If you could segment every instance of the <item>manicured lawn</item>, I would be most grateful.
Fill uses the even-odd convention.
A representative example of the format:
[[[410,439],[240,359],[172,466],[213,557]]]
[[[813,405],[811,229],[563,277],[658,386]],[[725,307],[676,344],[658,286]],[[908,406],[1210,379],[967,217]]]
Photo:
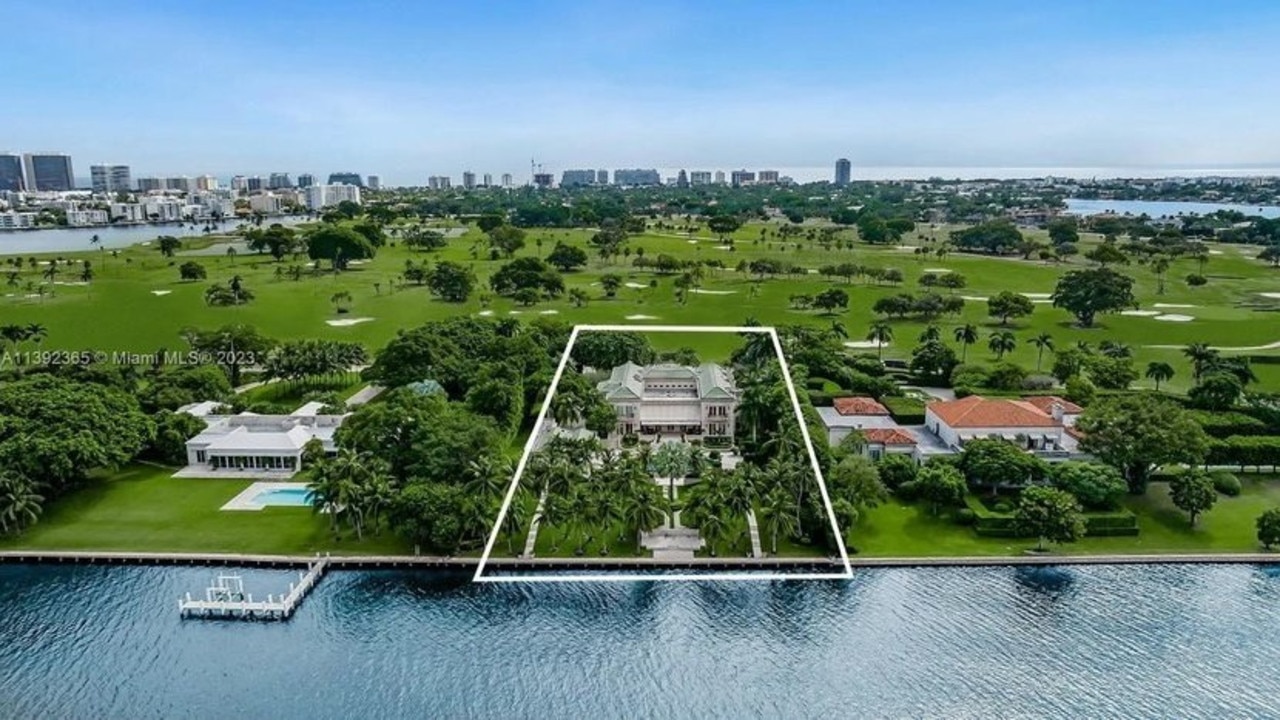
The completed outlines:
[[[602,533],[593,528],[586,531],[593,537],[584,547],[583,557],[601,557],[600,551],[604,545],[603,539],[608,537],[609,557],[635,557],[652,555],[648,550],[638,550],[634,533],[628,531],[619,523],[613,523]],[[535,557],[573,557],[581,536],[577,527],[557,526],[553,528],[540,528],[535,543]],[[553,544],[559,545],[558,549],[553,552]]]
[[[1268,508],[1280,506],[1280,476],[1242,476],[1243,494],[1234,498],[1219,496],[1216,506],[1199,519],[1196,528],[1191,528],[1186,515],[1172,505],[1166,484],[1153,483],[1145,495],[1126,498],[1125,505],[1137,515],[1140,531],[1137,537],[1096,537],[1053,549],[1064,554],[1243,553],[1260,551],[1254,524],[1257,516]],[[985,556],[1016,555],[1035,545],[1034,539],[980,537],[970,528],[957,525],[944,517],[934,518],[923,505],[902,503],[896,499],[866,513],[852,533],[851,554],[856,548],[860,556]]]
[[[412,554],[412,548],[384,529],[380,537],[367,536],[362,542],[344,530],[341,540],[335,542],[328,530],[327,519],[306,508],[269,507],[259,511],[219,511],[221,506],[253,482],[248,480],[172,479],[172,469],[142,465],[129,466],[107,480],[98,481],[55,502],[39,523],[17,538],[0,541],[0,549],[156,551],[161,552],[213,552],[283,554],[309,554],[322,551],[337,554]]]
[[[735,250],[724,250],[705,230],[693,236],[655,232],[634,236],[627,242],[634,255],[603,262],[591,249],[589,266],[565,275],[566,289],[583,288],[591,299],[578,308],[565,297],[525,308],[499,296],[483,306],[479,298],[490,276],[505,260],[491,261],[474,243],[482,235],[473,228],[437,253],[418,253],[402,247],[383,247],[372,261],[337,275],[326,273],[294,281],[274,274],[278,267],[306,263],[305,257],[275,263],[267,256],[242,254],[234,260],[220,254],[193,257],[207,268],[209,280],[191,283],[178,280],[177,265],[189,258],[166,259],[151,247],[127,248],[116,258],[90,250],[41,256],[93,261],[96,275],[90,287],[58,285],[52,298],[25,298],[24,284],[41,280],[39,271],[24,264],[10,297],[0,297],[0,310],[10,322],[41,323],[50,331],[41,349],[156,351],[183,347],[178,331],[187,326],[212,327],[231,322],[253,324],[266,335],[282,339],[315,337],[357,341],[376,351],[400,329],[448,316],[490,313],[495,317],[556,317],[574,323],[739,324],[750,316],[767,325],[805,324],[824,328],[839,320],[852,340],[862,340],[875,317],[870,308],[877,298],[901,292],[919,292],[918,278],[932,268],[964,273],[969,285],[956,293],[980,299],[1004,290],[1049,294],[1061,273],[1090,265],[1082,257],[1060,264],[957,254],[928,259],[898,248],[861,245],[827,250],[809,241],[759,241],[760,223],[750,223],[736,234]],[[1156,278],[1148,268],[1134,264],[1121,269],[1136,279],[1135,292],[1142,307],[1192,316],[1191,322],[1161,322],[1148,317],[1107,315],[1092,330],[1073,327],[1068,313],[1041,302],[1032,316],[1010,323],[1020,345],[1008,358],[1031,369],[1037,353],[1025,340],[1041,332],[1050,332],[1059,348],[1084,340],[1096,345],[1106,338],[1131,345],[1138,368],[1153,360],[1171,361],[1178,373],[1168,387],[1181,391],[1190,385],[1190,371],[1178,348],[1194,341],[1224,346],[1257,346],[1280,340],[1263,306],[1280,304],[1258,294],[1280,291],[1280,272],[1242,253],[1240,247],[1211,245],[1217,252],[1206,265],[1209,285],[1189,289],[1181,278],[1197,269],[1192,259],[1177,259],[1168,272],[1165,295],[1156,295]],[[732,270],[740,261],[762,258],[783,259],[812,268],[845,262],[901,269],[907,280],[900,286],[830,280],[814,274],[754,281],[754,276]],[[423,287],[398,284],[406,262],[455,260],[473,267],[481,283],[468,302],[457,304],[437,300]],[[729,269],[707,271],[701,294],[691,293],[683,304],[676,300],[673,275],[637,270],[630,263],[641,247],[648,258],[666,254],[682,260],[721,260]],[[968,352],[972,362],[992,362],[984,337],[996,328],[981,300],[968,300],[962,315],[938,321],[950,343],[950,328],[969,321],[981,327],[984,340]],[[834,285],[849,291],[850,307],[832,316],[790,308],[791,295],[815,294]],[[526,247],[516,256],[546,255],[558,240],[587,249],[592,230],[530,230]],[[257,296],[251,304],[228,308],[206,306],[202,294],[211,282],[227,282],[235,274]],[[884,350],[887,358],[907,359],[924,324],[914,320],[894,320],[895,341]],[[701,352],[710,358],[728,354],[740,340],[728,334],[707,337]],[[622,287],[614,298],[605,298],[598,283],[604,273],[616,273],[640,288]],[[1280,389],[1280,365],[1255,365],[1262,389]],[[348,314],[338,315],[329,298],[343,290],[354,297]],[[654,344],[664,351],[687,344],[688,336],[654,337]],[[351,326],[332,326],[327,321],[373,318]],[[941,239],[953,227],[918,232]],[[1155,309],[1156,303],[1188,307]],[[855,233],[846,229],[840,236],[851,241]],[[903,241],[919,245],[916,233]],[[1097,239],[1085,237],[1082,251]]]

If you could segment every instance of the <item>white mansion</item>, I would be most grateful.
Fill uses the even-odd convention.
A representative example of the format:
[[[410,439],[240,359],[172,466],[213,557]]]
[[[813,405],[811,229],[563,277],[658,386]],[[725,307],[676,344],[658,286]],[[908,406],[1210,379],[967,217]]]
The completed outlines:
[[[313,439],[319,440],[327,454],[335,452],[334,433],[348,415],[318,415],[323,403],[307,403],[289,415],[259,415],[247,412],[236,415],[214,414],[220,405],[214,401],[186,406],[178,410],[201,418],[208,425],[204,430],[187,441],[188,466],[176,473],[174,477],[256,477],[272,479],[286,479],[301,470],[303,449]]]
[[[598,389],[617,411],[618,419],[617,431],[622,434],[691,433],[712,436],[733,436],[738,393],[730,372],[720,365],[708,363],[695,367],[667,364],[641,366],[629,362],[613,369],[608,379],[598,383]]]

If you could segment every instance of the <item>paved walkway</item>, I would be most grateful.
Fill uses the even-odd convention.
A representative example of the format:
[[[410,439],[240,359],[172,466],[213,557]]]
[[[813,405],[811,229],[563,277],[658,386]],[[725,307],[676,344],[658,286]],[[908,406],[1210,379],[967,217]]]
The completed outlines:
[[[370,384],[366,386],[349,397],[344,403],[349,407],[356,407],[367,403],[385,391],[385,387]]]
[[[530,558],[534,557],[537,534],[547,495],[545,488],[540,495],[533,519],[531,521],[529,530],[523,552],[521,558]]]
[[[752,549],[752,557],[756,558],[760,558],[764,557],[761,546],[758,524],[753,510],[749,510],[747,514],[747,518]]]

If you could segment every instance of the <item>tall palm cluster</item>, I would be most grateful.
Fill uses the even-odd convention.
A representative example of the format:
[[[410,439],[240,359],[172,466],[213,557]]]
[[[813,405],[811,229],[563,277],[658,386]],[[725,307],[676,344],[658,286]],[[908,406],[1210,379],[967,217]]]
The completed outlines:
[[[532,456],[522,480],[522,486],[537,494],[539,500],[537,518],[539,533],[549,533],[554,553],[567,543],[572,544],[574,554],[584,554],[589,543],[597,542],[601,555],[610,553],[614,545],[631,536],[638,547],[641,533],[661,527],[674,508],[661,487],[654,482],[650,446],[620,451],[606,449],[595,439],[572,439],[557,437]],[[521,525],[520,521],[511,517],[518,506],[530,504],[527,498],[513,503],[504,524],[510,542],[511,530]]]
[[[23,343],[30,342],[37,348],[47,335],[47,329],[42,324],[34,323],[27,324],[7,324],[0,327],[0,349],[19,348]]]
[[[361,540],[368,529],[378,534],[387,511],[394,499],[396,490],[387,463],[371,453],[342,449],[333,457],[312,460],[307,487],[313,509],[327,515],[331,532],[338,537],[344,524]]]

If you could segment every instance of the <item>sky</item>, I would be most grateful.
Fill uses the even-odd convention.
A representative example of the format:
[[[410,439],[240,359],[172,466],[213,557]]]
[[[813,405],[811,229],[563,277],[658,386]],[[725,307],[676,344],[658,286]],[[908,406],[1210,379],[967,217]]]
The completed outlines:
[[[1265,0],[1106,2],[721,1],[334,2],[330,0],[100,3],[0,0],[6,71],[0,109],[0,151],[58,150],[72,154],[78,177],[99,162],[129,164],[136,176],[350,171],[379,174],[387,184],[423,184],[429,174],[459,176],[464,169],[527,178],[531,157],[552,172],[578,167],[737,168],[828,166],[845,156],[857,167],[1183,167],[1280,166],[1280,41],[1280,2]]]

